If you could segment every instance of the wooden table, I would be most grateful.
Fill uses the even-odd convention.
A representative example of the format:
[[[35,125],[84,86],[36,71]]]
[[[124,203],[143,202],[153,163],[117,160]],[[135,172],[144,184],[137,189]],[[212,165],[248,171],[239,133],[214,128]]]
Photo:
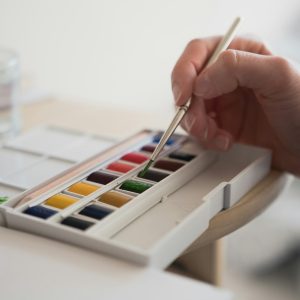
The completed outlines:
[[[220,284],[221,279],[222,257],[222,248],[219,239],[249,222],[259,214],[279,195],[287,181],[288,175],[274,170],[272,170],[269,175],[247,194],[235,205],[231,208],[220,213],[211,220],[209,227],[185,252],[175,263],[171,269],[178,271],[192,277],[214,284]],[[126,111],[119,109],[106,108],[78,103],[48,99],[48,100],[25,106],[23,110],[23,119],[24,129],[26,130],[39,125],[46,124],[62,126],[68,128],[82,130],[111,137],[119,138],[123,138],[132,134],[141,129],[148,128],[160,129],[166,127],[172,113],[170,111],[167,116],[159,112],[153,113]]]

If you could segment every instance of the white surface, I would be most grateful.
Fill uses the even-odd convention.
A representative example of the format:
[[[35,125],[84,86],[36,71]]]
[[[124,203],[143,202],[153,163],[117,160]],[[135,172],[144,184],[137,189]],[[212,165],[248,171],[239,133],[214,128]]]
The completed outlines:
[[[0,299],[19,300],[33,300],[37,299],[50,300],[80,299],[131,300],[147,300],[160,299],[185,300],[194,299],[227,300],[232,299],[230,293],[218,290],[208,285],[168,273],[147,268],[142,268],[132,265],[101,255],[54,241],[0,227],[0,267]]]
[[[11,139],[6,142],[4,147],[0,149],[0,195],[11,196],[16,196],[18,193],[18,189],[12,189],[4,185],[6,184],[16,186],[22,190],[30,188],[46,180],[71,167],[76,163],[84,160],[104,150],[113,145],[115,141],[104,137],[88,135],[84,132],[67,130],[58,127],[42,126],[34,129],[26,133]]]
[[[90,137],[83,140],[82,140],[78,143],[61,152],[58,156],[76,161],[81,161],[87,159],[96,154],[108,148],[114,144],[115,143],[111,140],[100,139],[95,137]]]
[[[187,42],[193,38],[223,33],[236,15],[241,15],[245,18],[239,33],[253,33],[269,41],[278,41],[279,45],[290,29],[292,23],[299,19],[299,0],[278,1],[270,0],[261,1],[219,0],[163,0],[142,1],[138,0],[117,1],[113,0],[92,0],[82,1],[54,0],[50,1],[30,0],[25,1],[9,0],[0,0],[0,37],[1,45],[14,49],[20,53],[23,73],[38,90],[42,89],[83,102],[89,101],[108,106],[126,107],[130,109],[150,110],[154,111],[172,109],[172,101],[170,77],[172,68]],[[68,112],[57,112],[62,115]]]
[[[28,153],[21,152],[14,150],[2,148],[0,148],[0,177],[5,178],[10,174],[17,172],[18,172],[31,165],[41,159],[41,156]]]
[[[73,144],[79,141],[85,135],[82,133],[69,131],[62,129],[47,127],[40,127],[34,129],[27,133],[19,136],[8,142],[7,144],[18,149],[26,150],[40,153],[45,154],[51,154],[56,153],[63,150]]]
[[[235,299],[250,300],[300,300],[300,293],[299,289],[300,285],[300,269],[299,260],[295,258],[284,266],[280,264],[292,254],[295,249],[299,249],[300,241],[300,179],[295,179],[283,192],[278,198],[266,211],[245,226],[227,236],[227,245],[225,253],[227,254],[226,263],[224,270],[224,286],[233,291],[235,295]],[[260,270],[262,274],[255,276]],[[274,267],[280,265],[281,267]]]
[[[48,155],[57,157],[75,162],[78,162],[86,159],[108,148],[114,144],[115,140],[99,136],[91,136],[86,133],[81,131],[69,130],[60,127],[42,126],[33,129],[30,131],[14,138],[5,143],[6,146],[19,150],[23,150],[44,155]]]
[[[10,183],[27,189],[32,188],[37,185],[62,172],[73,166],[74,164],[70,162],[65,161],[52,158],[47,159],[43,160],[27,169],[26,168],[19,172],[8,176],[5,180]]]
[[[8,186],[5,185],[0,183],[0,197],[2,196],[6,196],[10,197],[15,196],[19,194],[24,191],[24,190],[16,188],[15,188]]]
[[[298,247],[300,242],[300,203],[299,199],[300,195],[300,183],[299,179],[295,179],[292,183],[264,213],[252,222],[227,237],[229,250],[228,255],[230,263],[235,269],[248,272],[252,272],[273,266],[285,257],[292,251]],[[247,259],[251,255],[251,260]]]

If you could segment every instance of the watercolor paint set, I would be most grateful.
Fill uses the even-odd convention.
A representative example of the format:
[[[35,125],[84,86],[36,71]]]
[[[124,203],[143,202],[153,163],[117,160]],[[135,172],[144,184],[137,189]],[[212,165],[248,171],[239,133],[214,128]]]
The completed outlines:
[[[229,151],[225,153],[204,150],[197,142],[185,135],[175,134],[169,139],[159,158],[145,174],[141,172],[160,139],[161,132],[145,130],[119,143],[115,143],[111,140],[50,127],[36,130],[7,143],[0,150],[0,160],[7,164],[10,174],[0,174],[0,199],[9,199],[0,205],[0,221],[3,226],[37,234],[97,251],[144,265],[150,265],[164,268],[169,264],[197,238],[207,229],[210,219],[222,210],[228,208],[234,204],[270,171],[271,154],[269,150],[245,145],[236,145]],[[41,157],[36,162],[20,158],[22,168],[16,168],[18,162],[11,163],[2,156],[1,151],[8,152],[18,161],[17,155],[36,155]],[[37,168],[43,161],[44,167]]]

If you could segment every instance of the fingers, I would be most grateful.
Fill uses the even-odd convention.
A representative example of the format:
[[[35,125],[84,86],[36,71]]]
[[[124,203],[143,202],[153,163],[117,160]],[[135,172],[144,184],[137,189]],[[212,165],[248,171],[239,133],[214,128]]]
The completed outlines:
[[[206,147],[215,149],[226,150],[231,146],[233,138],[231,134],[218,126],[215,116],[215,112],[206,113],[203,99],[211,99],[232,92],[239,86],[243,86],[251,88],[258,91],[271,92],[263,89],[267,86],[271,87],[271,82],[276,80],[276,72],[274,72],[274,63],[270,51],[260,42],[254,40],[242,38],[237,38],[231,43],[230,48],[241,50],[228,50],[224,52],[214,64],[205,70],[202,69],[206,62],[218,44],[220,37],[213,37],[204,39],[194,40],[189,43],[173,69],[172,76],[172,88],[176,105],[183,105],[189,98],[193,96],[192,104],[185,117],[182,122],[182,127],[202,142]],[[205,104],[208,109],[211,106],[209,102]]]
[[[177,105],[183,105],[191,96],[193,91],[194,81],[203,68],[206,62],[216,47],[221,38],[222,37],[209,37],[211,38],[198,39],[192,40],[187,46],[175,66],[172,73],[172,88],[175,101]],[[239,37],[239,38],[234,39],[229,48],[266,55],[271,54],[264,44],[259,41],[252,39]]]
[[[216,149],[224,151],[230,147],[232,143],[232,136],[226,131],[219,128],[216,122],[214,113],[207,114],[205,110],[205,106],[203,102],[200,98],[193,97],[192,103],[187,113],[182,121],[182,126],[186,131],[192,135],[201,142],[204,147],[212,149]]]
[[[193,88],[194,82],[201,69],[220,39],[219,37],[215,37],[211,38],[194,40],[189,43],[181,56],[175,66],[172,73],[172,88],[174,96],[175,101],[177,105],[182,105],[191,97]]]
[[[182,121],[182,126],[187,132],[191,133],[201,141],[203,141],[207,140],[208,134],[208,117],[207,117],[203,101],[201,99],[193,97],[191,104],[191,105],[184,118]],[[212,130],[210,130],[210,133],[212,133]]]
[[[283,92],[290,90],[294,75],[294,71],[287,61],[279,57],[262,55],[236,50],[225,50],[220,56],[216,62],[200,74],[195,81],[193,92],[196,95],[205,99],[211,99],[231,92],[240,87],[244,87],[252,89],[258,94],[265,98],[272,98],[277,95],[281,97]]]
[[[271,53],[270,51],[263,42],[259,39],[259,37],[240,36],[240,37],[235,38],[230,44],[228,48],[230,49],[234,49],[247,52],[265,55],[270,55]]]

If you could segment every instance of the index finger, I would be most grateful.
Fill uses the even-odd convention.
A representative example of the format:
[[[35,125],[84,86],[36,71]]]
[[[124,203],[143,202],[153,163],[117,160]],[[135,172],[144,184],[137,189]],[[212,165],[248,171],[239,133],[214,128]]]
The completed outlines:
[[[172,88],[176,104],[179,105],[183,105],[192,95],[193,88],[196,77],[200,73],[208,59],[218,43],[222,37],[209,37],[211,38],[197,39],[193,40],[188,44],[183,53],[178,60],[172,72],[171,81],[172,79]]]

